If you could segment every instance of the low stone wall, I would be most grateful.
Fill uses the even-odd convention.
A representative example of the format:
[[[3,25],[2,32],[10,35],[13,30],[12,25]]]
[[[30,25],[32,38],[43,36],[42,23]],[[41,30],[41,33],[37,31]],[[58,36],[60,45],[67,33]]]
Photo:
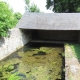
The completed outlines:
[[[79,53],[75,47],[73,47],[73,49],[70,47],[72,46],[76,46],[74,45],[78,46],[76,44],[65,44],[64,49],[65,47],[65,80],[80,80],[80,64]],[[76,47],[78,48],[80,47]]]
[[[18,49],[22,47],[29,42],[29,35],[26,34],[26,35],[20,30],[17,28],[13,28],[15,29],[11,29],[10,32],[10,36],[5,38],[0,39],[0,60],[1,60],[6,57],[10,55],[10,54],[14,52]]]

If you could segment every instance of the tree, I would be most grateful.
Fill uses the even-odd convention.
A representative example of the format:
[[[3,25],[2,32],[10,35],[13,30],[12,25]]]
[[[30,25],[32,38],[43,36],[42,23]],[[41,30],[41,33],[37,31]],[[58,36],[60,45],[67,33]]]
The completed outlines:
[[[32,3],[32,5],[30,5],[30,0],[25,0],[25,5],[26,3],[25,9],[26,11],[31,12],[40,12],[40,10],[37,6],[36,4]]]
[[[31,0],[25,0],[25,4],[29,5],[30,1]]]
[[[11,10],[9,6],[6,2],[0,1],[0,37],[4,37],[8,35],[7,32],[8,34],[9,29],[13,28],[17,23],[17,20],[15,20],[15,17],[13,12],[12,9]]]
[[[14,12],[14,17],[17,22],[21,19],[22,15],[18,12],[16,12],[15,14]]]
[[[53,9],[51,10],[55,12],[66,13],[79,12],[80,12],[80,0],[46,0],[47,2],[46,8],[49,9]]]
[[[28,12],[40,12],[39,8],[37,7],[38,6],[33,3],[30,7],[30,11]]]

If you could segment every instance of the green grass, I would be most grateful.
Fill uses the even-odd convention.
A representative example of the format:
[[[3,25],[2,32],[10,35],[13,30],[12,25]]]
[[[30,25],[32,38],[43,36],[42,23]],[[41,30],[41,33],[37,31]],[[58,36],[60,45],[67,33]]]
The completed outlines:
[[[76,58],[80,60],[80,44],[70,44],[70,46],[72,49]]]

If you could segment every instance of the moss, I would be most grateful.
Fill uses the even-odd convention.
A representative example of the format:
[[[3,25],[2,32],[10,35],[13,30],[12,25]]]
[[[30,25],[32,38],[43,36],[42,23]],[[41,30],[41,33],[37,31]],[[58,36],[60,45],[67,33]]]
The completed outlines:
[[[19,72],[17,73],[21,74],[19,73],[26,75],[26,80],[34,80],[32,79],[41,80],[52,80],[61,79],[62,77],[61,78],[62,72],[62,68],[60,67],[64,66],[62,64],[62,59],[60,55],[58,54],[61,53],[62,53],[63,48],[59,48],[47,47],[42,47],[38,48],[34,48],[36,49],[33,48],[28,50],[29,51],[23,52],[19,52],[16,54],[14,55],[17,56],[15,55],[19,56],[17,57],[15,58],[11,58],[9,57],[6,62],[5,60],[3,61],[4,67],[6,69],[8,69],[7,74],[8,72],[8,77],[10,77],[10,75],[12,75],[12,77],[16,75],[13,74],[13,76],[11,73]],[[19,64],[15,70],[14,65],[15,64],[17,64],[18,62]],[[6,72],[4,69],[4,76],[7,76]],[[37,56],[32,56],[35,54]],[[22,57],[20,59],[18,58],[19,57]],[[44,53],[44,55],[41,54]],[[0,66],[2,66],[1,63]]]
[[[10,72],[10,71],[14,70],[14,65],[9,65],[6,70],[6,71]]]

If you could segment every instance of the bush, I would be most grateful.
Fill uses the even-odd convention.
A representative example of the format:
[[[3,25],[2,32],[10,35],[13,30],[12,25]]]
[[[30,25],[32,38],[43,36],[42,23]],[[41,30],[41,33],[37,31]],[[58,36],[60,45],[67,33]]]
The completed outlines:
[[[16,21],[13,13],[13,12],[10,8],[8,4],[6,2],[0,1],[0,37],[4,37],[8,35],[7,32],[8,34],[9,29],[10,29],[16,25],[17,21],[17,19]]]

